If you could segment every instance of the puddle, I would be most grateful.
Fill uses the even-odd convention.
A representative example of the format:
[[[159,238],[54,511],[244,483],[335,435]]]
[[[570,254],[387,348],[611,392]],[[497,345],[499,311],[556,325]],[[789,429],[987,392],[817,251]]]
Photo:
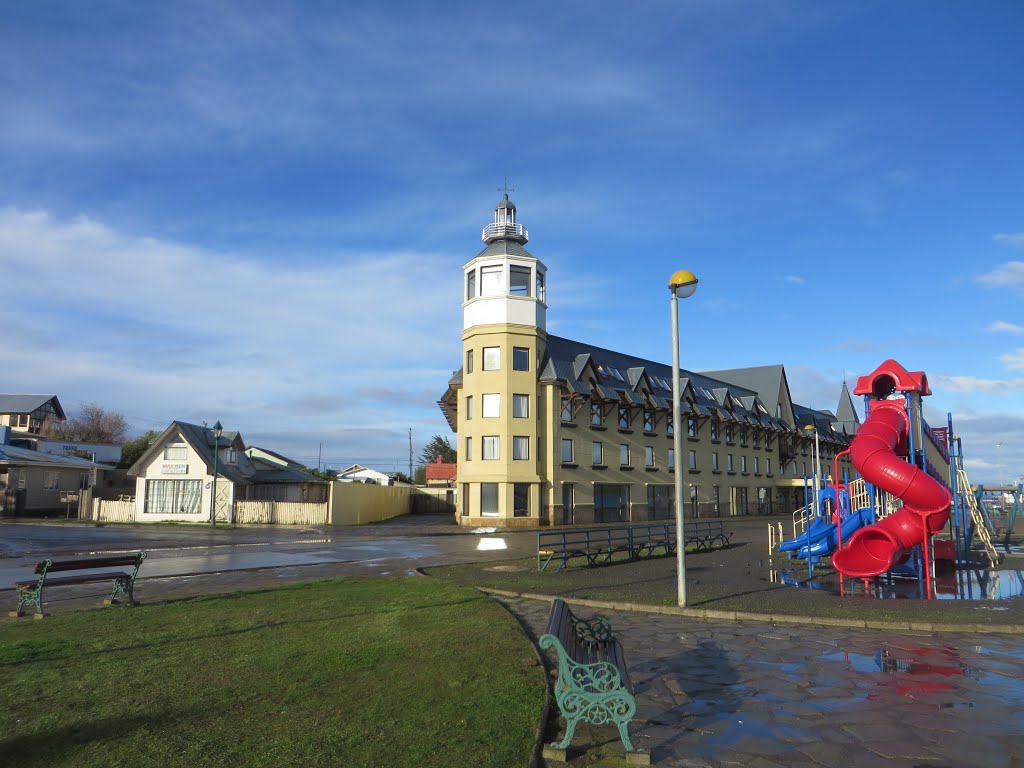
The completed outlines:
[[[926,598],[924,583],[914,575],[887,574],[870,580],[849,578],[841,580],[837,573],[824,574],[808,579],[805,571],[801,572],[774,569],[769,571],[768,581],[801,588],[824,591],[834,595],[857,596],[879,599],[922,599]],[[991,571],[982,569],[941,570],[934,576],[933,599],[1000,601],[1024,596],[1024,571],[1018,570]]]

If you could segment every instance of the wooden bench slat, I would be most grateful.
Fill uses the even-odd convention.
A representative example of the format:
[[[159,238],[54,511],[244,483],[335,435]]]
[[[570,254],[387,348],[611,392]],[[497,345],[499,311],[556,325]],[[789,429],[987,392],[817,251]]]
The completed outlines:
[[[115,603],[120,595],[125,595],[130,604],[134,604],[134,583],[146,553],[139,552],[133,555],[124,555],[58,560],[48,559],[38,562],[34,569],[37,579],[14,582],[18,598],[17,609],[11,615],[22,616],[27,605],[34,605],[36,616],[42,616],[43,593],[45,586],[64,586],[109,581],[113,584],[109,603]],[[104,570],[100,569],[133,565],[132,572]],[[52,572],[80,572],[74,575],[52,577]]]

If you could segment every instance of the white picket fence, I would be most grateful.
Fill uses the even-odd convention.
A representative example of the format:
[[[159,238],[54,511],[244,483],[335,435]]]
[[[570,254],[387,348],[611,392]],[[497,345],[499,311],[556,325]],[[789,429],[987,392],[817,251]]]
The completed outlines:
[[[135,500],[112,500],[94,499],[92,508],[93,514],[92,519],[105,522],[135,522]]]
[[[234,505],[234,523],[239,524],[321,525],[326,525],[328,517],[328,503],[259,501],[236,501]]]

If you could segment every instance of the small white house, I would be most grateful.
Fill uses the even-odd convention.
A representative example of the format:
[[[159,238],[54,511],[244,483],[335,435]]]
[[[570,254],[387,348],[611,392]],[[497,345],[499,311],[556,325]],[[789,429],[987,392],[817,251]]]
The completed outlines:
[[[141,522],[171,521],[192,522],[233,522],[234,502],[246,500],[325,502],[329,486],[326,482],[303,470],[294,462],[267,461],[258,448],[250,455],[238,431],[220,431],[219,435],[211,428],[174,420],[128,471],[128,476],[136,478],[136,499],[135,520]],[[216,462],[216,484],[213,479]],[[216,502],[213,496],[216,485]]]
[[[356,482],[388,486],[393,485],[394,482],[392,477],[386,473],[371,469],[359,464],[354,464],[348,468],[339,472],[337,477],[338,481],[345,482]]]

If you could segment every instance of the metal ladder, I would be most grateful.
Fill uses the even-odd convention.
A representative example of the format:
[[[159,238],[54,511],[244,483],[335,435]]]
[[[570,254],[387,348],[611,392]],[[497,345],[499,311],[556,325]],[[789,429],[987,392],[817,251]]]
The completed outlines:
[[[975,532],[983,547],[992,567],[998,564],[1000,557],[994,545],[992,537],[995,533],[991,528],[988,520],[981,510],[973,493],[966,471],[962,468],[957,468],[957,479],[958,487],[966,503]]]

